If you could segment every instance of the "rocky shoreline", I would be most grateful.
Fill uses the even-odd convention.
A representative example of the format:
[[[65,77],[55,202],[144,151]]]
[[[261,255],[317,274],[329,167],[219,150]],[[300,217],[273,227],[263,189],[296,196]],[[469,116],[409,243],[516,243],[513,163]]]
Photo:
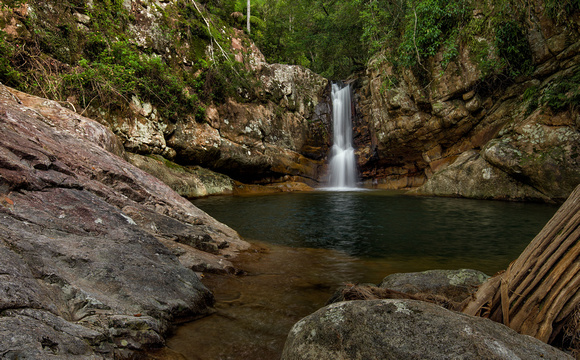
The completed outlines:
[[[5,358],[127,358],[138,352],[164,346],[164,338],[174,320],[198,318],[212,311],[213,295],[201,282],[196,272],[212,266],[214,271],[235,271],[227,259],[249,246],[236,232],[205,214],[156,178],[127,163],[123,149],[114,134],[104,126],[61,107],[58,103],[31,96],[0,86],[0,240],[2,286],[0,290],[0,354]]]

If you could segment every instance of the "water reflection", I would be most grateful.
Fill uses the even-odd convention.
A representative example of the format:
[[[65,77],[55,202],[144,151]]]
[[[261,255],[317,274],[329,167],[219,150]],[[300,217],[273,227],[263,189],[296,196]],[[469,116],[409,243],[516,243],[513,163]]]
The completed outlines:
[[[366,258],[414,261],[416,257],[429,257],[440,260],[442,267],[448,261],[459,262],[471,267],[479,266],[482,271],[493,272],[503,268],[522,251],[555,211],[557,207],[541,204],[529,204],[442,198],[410,197],[391,192],[377,191],[354,192],[325,192],[246,197],[212,198],[197,200],[195,204],[219,220],[233,227],[245,238],[295,247],[320,248],[338,250],[352,256]]]

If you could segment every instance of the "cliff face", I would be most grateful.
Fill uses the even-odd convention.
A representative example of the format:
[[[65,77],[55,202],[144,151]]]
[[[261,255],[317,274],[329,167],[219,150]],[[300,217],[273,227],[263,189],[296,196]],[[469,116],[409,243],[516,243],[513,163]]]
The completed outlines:
[[[260,84],[260,101],[241,103],[230,98],[224,104],[210,105],[207,109],[207,122],[201,123],[184,120],[177,123],[167,142],[176,152],[176,159],[182,164],[199,164],[243,182],[255,182],[268,183],[292,180],[314,185],[319,181],[329,143],[329,124],[330,110],[327,91],[327,80],[302,67],[276,64],[266,64],[261,54],[255,49],[250,62],[258,58],[258,65],[254,68]]]
[[[534,70],[530,74],[511,78],[498,71],[489,75],[478,61],[473,44],[460,42],[456,59],[443,68],[443,49],[425,65],[429,82],[421,81],[410,70],[396,71],[391,64],[378,55],[357,83],[357,119],[356,123],[359,166],[364,180],[370,183],[374,178],[379,187],[394,188],[417,188],[421,194],[519,200],[564,200],[580,181],[580,112],[575,103],[579,93],[580,65],[579,17],[577,12],[569,23],[559,24],[544,14],[541,2],[536,2],[535,11],[531,12],[526,34],[533,60]],[[474,10],[472,20],[490,23],[493,9],[483,8]],[[474,41],[494,48],[493,30],[486,35],[483,31]]]
[[[14,8],[4,7],[0,9],[1,41],[0,51],[9,49],[14,78],[7,78],[28,92],[58,100],[63,104],[106,125],[118,136],[126,150],[134,154],[160,156],[184,166],[202,166],[246,183],[273,183],[297,181],[311,185],[318,185],[329,144],[330,114],[328,81],[303,67],[267,64],[263,56],[243,32],[224,22],[227,15],[216,16],[208,3],[176,0],[135,0],[105,4],[83,1],[50,4],[40,1],[16,1]],[[208,194],[203,188],[196,188],[183,194]],[[32,56],[36,61],[18,62]],[[224,193],[233,191],[229,185]]]
[[[106,5],[87,1],[51,4],[31,0],[14,2],[19,6],[0,8],[0,52],[10,54],[13,68],[7,67],[7,81],[27,79],[28,91],[53,99],[108,126],[117,135],[125,149],[133,154],[157,156],[157,161],[132,155],[134,163],[159,175],[168,160],[185,167],[178,175],[164,180],[185,195],[192,196],[235,192],[235,182],[278,185],[278,190],[293,182],[315,186],[323,181],[332,128],[328,81],[302,67],[266,63],[261,53],[243,33],[212,14],[201,2],[135,0]],[[526,5],[525,44],[533,61],[533,71],[513,77],[505,67],[498,66],[496,9],[485,1],[470,14],[465,36],[456,42],[456,55],[450,60],[446,48],[423,62],[418,70],[393,66],[382,53],[374,57],[364,74],[359,74],[354,82],[356,95],[355,142],[361,178],[369,186],[418,190],[427,194],[515,200],[564,200],[580,180],[579,111],[575,104],[580,99],[579,18],[577,11],[563,19],[546,15],[546,2],[537,0]],[[210,173],[199,166],[228,176]]]

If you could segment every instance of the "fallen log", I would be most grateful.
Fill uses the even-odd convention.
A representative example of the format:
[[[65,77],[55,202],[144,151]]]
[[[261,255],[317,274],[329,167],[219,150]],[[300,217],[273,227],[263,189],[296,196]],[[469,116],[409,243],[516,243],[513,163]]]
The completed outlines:
[[[579,185],[552,218],[517,259],[510,264],[507,270],[493,277],[483,284],[469,301],[465,303],[462,312],[471,315],[485,317],[501,322],[520,333],[532,336],[551,344],[564,341],[565,346],[569,347],[578,354],[580,342],[580,270],[580,187]]]

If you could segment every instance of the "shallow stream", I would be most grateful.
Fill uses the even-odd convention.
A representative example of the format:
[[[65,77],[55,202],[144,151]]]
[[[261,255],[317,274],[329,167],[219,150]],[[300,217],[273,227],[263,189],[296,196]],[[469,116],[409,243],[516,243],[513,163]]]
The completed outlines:
[[[206,276],[203,281],[215,294],[217,312],[209,317],[181,326],[167,344],[169,348],[184,355],[188,359],[279,359],[288,330],[296,321],[322,307],[337,287],[344,283],[380,283],[383,277],[392,273],[442,269],[473,268],[491,275],[504,268],[516,258],[556,211],[556,206],[537,204],[406,196],[397,192],[377,191],[321,192],[239,197],[214,197],[196,200],[194,204],[220,221],[228,224],[254,245],[253,249],[237,258],[234,263],[248,273],[244,276]]]

